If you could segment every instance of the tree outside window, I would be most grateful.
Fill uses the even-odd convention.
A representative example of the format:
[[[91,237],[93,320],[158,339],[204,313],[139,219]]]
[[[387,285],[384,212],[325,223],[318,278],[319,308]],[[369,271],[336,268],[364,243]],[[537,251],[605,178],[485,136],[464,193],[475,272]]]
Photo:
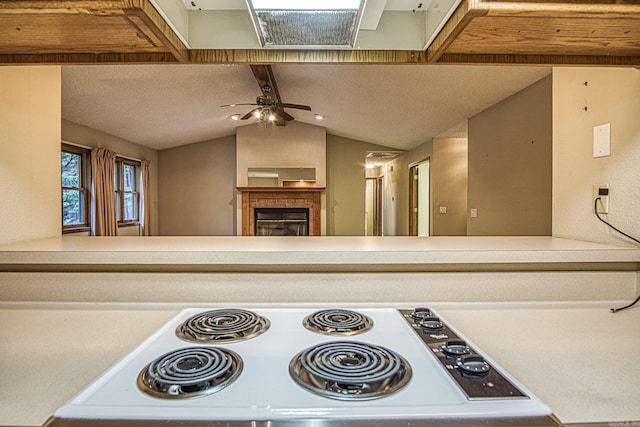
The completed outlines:
[[[88,231],[90,226],[89,219],[88,165],[88,150],[83,148],[62,143],[61,154],[62,223],[63,233]]]
[[[114,182],[116,190],[116,216],[119,225],[137,225],[139,222],[139,214],[140,210],[139,203],[139,184],[140,162],[130,160],[121,158],[118,158],[116,162],[116,172],[114,178]]]

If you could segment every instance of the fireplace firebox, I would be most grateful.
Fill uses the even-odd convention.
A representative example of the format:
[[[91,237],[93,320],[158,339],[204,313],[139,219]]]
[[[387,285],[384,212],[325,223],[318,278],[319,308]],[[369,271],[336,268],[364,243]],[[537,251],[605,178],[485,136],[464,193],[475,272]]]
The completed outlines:
[[[309,208],[254,208],[254,228],[256,236],[309,236]]]
[[[275,235],[287,235],[283,229],[282,234],[256,232],[256,217],[255,212],[264,209],[279,209],[298,215],[302,209],[307,211],[306,230],[300,225],[290,226],[286,232],[290,235],[321,236],[321,194],[325,187],[237,187],[241,193],[242,203],[242,236]],[[292,223],[301,223],[301,218],[294,215],[294,218],[274,218],[280,221],[280,225],[286,224],[286,220],[292,220]]]

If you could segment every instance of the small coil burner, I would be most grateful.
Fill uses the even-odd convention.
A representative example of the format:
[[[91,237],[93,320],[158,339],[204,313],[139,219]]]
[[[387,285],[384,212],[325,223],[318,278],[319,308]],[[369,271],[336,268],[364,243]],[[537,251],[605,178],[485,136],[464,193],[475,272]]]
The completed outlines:
[[[227,349],[208,347],[190,347],[169,352],[149,363],[140,373],[137,380],[138,387],[144,392],[154,397],[176,399],[208,395],[216,392],[226,387],[234,381],[242,371],[243,365],[242,359],[235,353]]]
[[[269,320],[250,311],[238,309],[220,309],[201,313],[191,317],[176,328],[176,335],[183,340],[191,342],[220,343],[232,342],[252,338],[261,334],[269,328],[270,324]]]
[[[373,321],[367,316],[350,310],[336,309],[328,309],[316,312],[306,317],[303,321],[304,327],[310,330],[321,334],[340,335],[348,336],[358,334],[367,331],[373,327]]]
[[[289,365],[289,372],[294,381],[307,390],[324,397],[341,400],[368,400],[384,397],[404,387],[409,381],[412,375],[412,368],[406,360],[394,352],[383,347],[365,343],[346,341],[334,341],[311,347],[297,354],[291,361]]]

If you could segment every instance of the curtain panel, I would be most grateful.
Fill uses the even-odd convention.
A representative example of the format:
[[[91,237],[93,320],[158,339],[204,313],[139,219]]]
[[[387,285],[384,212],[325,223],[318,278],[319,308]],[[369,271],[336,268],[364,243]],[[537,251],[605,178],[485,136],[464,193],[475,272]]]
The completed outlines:
[[[92,216],[91,235],[96,236],[117,236],[117,230],[116,207],[115,197],[114,178],[116,153],[103,148],[94,148],[91,152],[92,180],[91,181],[91,192],[93,200]]]
[[[150,219],[150,185],[149,170],[150,160],[142,160],[140,168],[141,195],[140,206],[141,211],[140,216],[140,234],[143,236],[150,236],[151,232]]]

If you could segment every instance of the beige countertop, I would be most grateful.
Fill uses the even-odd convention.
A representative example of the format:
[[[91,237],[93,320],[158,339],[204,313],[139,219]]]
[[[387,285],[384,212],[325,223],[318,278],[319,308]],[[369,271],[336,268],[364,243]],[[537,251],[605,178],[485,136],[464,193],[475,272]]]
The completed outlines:
[[[570,265],[564,269],[575,269],[587,264],[599,264],[599,269],[640,270],[640,252],[638,248],[608,245],[550,237],[379,237],[311,237],[307,238],[269,237],[73,237],[64,236],[16,243],[0,246],[0,271],[92,270],[127,271],[213,271],[315,270],[322,271],[394,270],[399,271],[470,270],[492,266],[520,265],[541,269],[553,265],[557,268]]]
[[[635,425],[640,421],[640,388],[637,383],[640,376],[640,307],[614,314],[608,313],[608,306],[589,304],[441,304],[433,305],[447,319],[552,408],[555,415],[564,423],[608,422]],[[181,308],[174,305],[116,304],[35,304],[3,303],[0,307],[0,373],[0,425],[39,425],[58,408],[126,354],[174,315]]]

